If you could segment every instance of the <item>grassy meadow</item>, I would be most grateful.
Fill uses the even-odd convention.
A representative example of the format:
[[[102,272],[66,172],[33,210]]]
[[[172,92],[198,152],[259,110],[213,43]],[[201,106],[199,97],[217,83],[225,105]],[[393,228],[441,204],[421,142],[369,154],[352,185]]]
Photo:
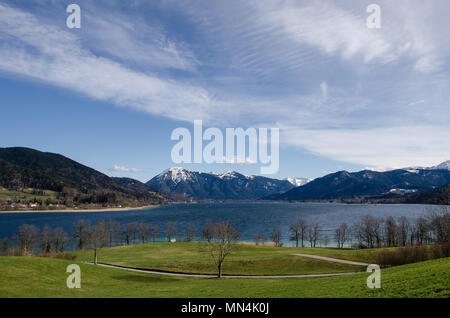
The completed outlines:
[[[69,253],[78,256],[75,261],[56,258],[13,256],[0,257],[0,297],[172,297],[242,297],[246,298],[263,297],[444,297],[450,297],[450,258],[446,258],[381,269],[381,289],[369,289],[365,284],[370,273],[366,273],[364,267],[322,261],[291,255],[295,253],[307,253],[344,259],[372,263],[376,258],[378,249],[357,250],[312,248],[278,248],[266,246],[239,245],[237,250],[225,260],[224,269],[225,274],[249,274],[262,275],[328,273],[355,271],[361,271],[361,273],[349,276],[314,278],[214,278],[177,277],[133,272],[90,265],[84,262],[92,261],[93,251],[80,251]],[[136,267],[195,273],[216,273],[209,254],[197,243],[158,243],[99,249],[99,262]],[[66,284],[67,276],[66,267],[73,262],[81,266],[81,289],[67,289]]]

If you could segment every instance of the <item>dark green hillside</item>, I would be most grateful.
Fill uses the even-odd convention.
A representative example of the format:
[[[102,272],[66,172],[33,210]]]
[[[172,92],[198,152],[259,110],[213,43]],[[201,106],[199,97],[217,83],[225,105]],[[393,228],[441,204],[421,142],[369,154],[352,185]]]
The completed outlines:
[[[3,197],[0,203],[4,206],[19,204],[30,204],[29,195],[25,201],[17,200],[17,192],[25,192],[30,189],[36,190],[50,190],[56,192],[56,197],[47,199],[44,203],[41,199],[32,200],[41,206],[58,205],[69,207],[82,205],[119,206],[137,206],[149,204],[161,204],[167,201],[167,197],[162,193],[158,193],[147,187],[136,187],[119,181],[61,155],[52,153],[38,151],[33,149],[17,147],[15,148],[0,148],[0,187],[15,192],[15,198]]]
[[[416,203],[427,204],[446,205],[450,205],[450,183],[442,187],[429,191],[416,194],[406,199],[406,203]]]

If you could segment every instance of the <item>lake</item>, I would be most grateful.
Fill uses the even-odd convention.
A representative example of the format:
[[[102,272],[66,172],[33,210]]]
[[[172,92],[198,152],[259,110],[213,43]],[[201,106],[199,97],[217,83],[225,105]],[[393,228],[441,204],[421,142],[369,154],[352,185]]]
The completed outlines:
[[[310,223],[316,222],[320,224],[323,234],[328,235],[332,243],[333,233],[337,226],[344,222],[350,225],[367,215],[386,218],[388,215],[397,218],[404,216],[413,221],[417,218],[424,215],[432,206],[425,205],[387,204],[349,204],[327,203],[243,202],[229,203],[173,204],[166,206],[137,210],[110,212],[50,212],[0,213],[0,239],[5,237],[12,238],[21,224],[32,224],[42,229],[45,224],[54,227],[62,227],[70,234],[73,230],[72,224],[81,219],[89,220],[93,224],[104,219],[112,219],[124,224],[134,222],[146,222],[153,226],[159,226],[163,234],[168,222],[176,222],[176,230],[185,232],[188,222],[193,224],[198,236],[205,222],[210,218],[213,222],[224,221],[229,221],[238,228],[243,241],[252,241],[255,234],[264,234],[268,241],[274,227],[280,227],[283,241],[286,246],[294,244],[288,241],[289,235],[289,225],[301,218]]]

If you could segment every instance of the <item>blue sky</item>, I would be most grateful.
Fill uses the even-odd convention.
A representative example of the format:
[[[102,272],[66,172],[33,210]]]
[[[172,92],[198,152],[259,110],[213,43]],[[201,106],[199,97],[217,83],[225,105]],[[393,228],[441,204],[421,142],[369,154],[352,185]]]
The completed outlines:
[[[0,126],[1,146],[24,146],[60,153],[110,175],[132,177],[144,181],[172,165],[170,132],[177,127],[191,128],[194,119],[202,119],[205,127],[279,127],[281,144],[279,177],[316,177],[338,170],[357,170],[369,167],[376,169],[419,165],[428,166],[450,159],[449,63],[450,39],[445,33],[449,26],[450,4],[446,1],[377,1],[381,8],[382,28],[369,30],[366,25],[366,6],[373,2],[357,1],[119,1],[73,1],[81,7],[81,29],[67,29],[65,8],[71,1],[0,1],[0,83],[2,122]],[[259,165],[201,164],[184,164],[187,169],[206,171],[236,170],[248,174],[259,174]]]

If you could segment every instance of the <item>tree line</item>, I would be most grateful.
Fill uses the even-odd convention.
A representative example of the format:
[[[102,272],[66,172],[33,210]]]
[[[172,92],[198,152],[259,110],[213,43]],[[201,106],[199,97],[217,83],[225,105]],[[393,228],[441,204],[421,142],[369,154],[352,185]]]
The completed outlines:
[[[406,217],[402,216],[398,220],[391,216],[384,218],[379,218],[368,215],[356,222],[351,226],[346,223],[341,223],[334,231],[333,236],[336,248],[342,248],[346,246],[360,249],[364,248],[408,246],[434,244],[442,244],[450,242],[450,214],[446,208],[438,210],[431,210],[424,216],[418,218],[413,222],[409,221]],[[289,240],[295,242],[295,247],[304,247],[307,245],[311,247],[315,247],[319,245],[323,247],[327,247],[330,241],[330,236],[324,235],[320,224],[316,223],[309,224],[304,220],[300,219],[289,226]],[[275,227],[271,234],[271,238],[275,246],[282,246],[282,234],[279,227]],[[254,239],[257,245],[265,240],[264,234],[255,234]]]
[[[328,247],[331,239],[334,239],[334,246],[338,248],[350,247],[355,248],[368,248],[441,244],[450,242],[450,213],[444,208],[439,211],[434,210],[414,221],[410,221],[404,216],[397,219],[391,216],[384,218],[379,218],[368,215],[351,225],[343,222],[335,229],[331,238],[324,234],[321,226],[318,222],[310,223],[301,219],[289,225],[289,240],[293,242],[296,247]],[[95,224],[81,218],[73,224],[72,232],[68,233],[61,227],[52,228],[46,224],[41,231],[36,226],[28,224],[21,225],[12,240],[4,239],[0,241],[0,255],[24,255],[39,252],[44,254],[53,253],[62,253],[67,249],[69,244],[77,249],[93,249],[123,245],[161,241],[163,232],[159,226],[153,226],[144,222],[134,222],[122,224],[114,220],[103,220]],[[202,240],[211,243],[217,230],[209,219],[197,234],[197,230],[192,223],[188,223],[185,228],[178,231],[176,222],[168,222],[165,229],[164,238],[168,241],[185,241]],[[279,227],[274,227],[270,234],[270,238],[276,247],[282,247],[282,233]],[[264,244],[267,240],[265,234],[254,234],[255,245]]]

